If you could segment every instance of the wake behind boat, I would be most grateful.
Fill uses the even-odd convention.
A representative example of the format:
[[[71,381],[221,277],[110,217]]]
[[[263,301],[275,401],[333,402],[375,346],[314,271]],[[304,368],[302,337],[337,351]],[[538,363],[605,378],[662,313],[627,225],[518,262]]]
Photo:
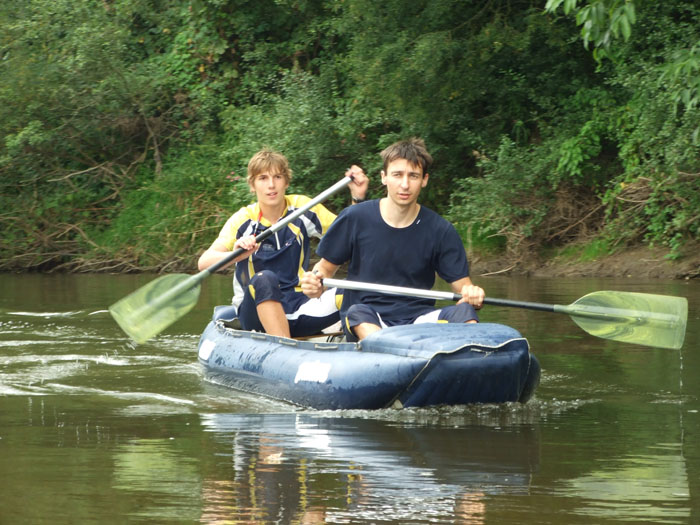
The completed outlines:
[[[212,320],[200,338],[198,354],[210,380],[230,387],[317,409],[377,409],[389,407],[416,407],[481,403],[527,402],[539,383],[540,367],[527,342],[518,331],[504,325],[489,323],[467,324],[421,324],[384,328],[358,343],[310,340],[304,341],[229,328],[223,320]]]

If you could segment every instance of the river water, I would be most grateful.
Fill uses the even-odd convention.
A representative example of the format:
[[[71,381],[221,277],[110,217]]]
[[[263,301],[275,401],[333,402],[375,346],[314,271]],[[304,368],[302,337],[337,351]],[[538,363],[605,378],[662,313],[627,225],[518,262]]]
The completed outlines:
[[[543,369],[541,384],[530,403],[399,410],[322,412],[300,408],[207,383],[195,356],[198,339],[215,305],[230,301],[230,278],[216,275],[205,281],[197,307],[176,325],[144,345],[132,344],[108,315],[106,307],[154,277],[143,275],[0,275],[0,523],[499,523],[700,523],[700,282],[593,279],[534,279],[497,277],[477,279],[491,296],[566,305],[594,290],[619,290],[685,296],[691,304],[685,345],[680,351],[648,348],[595,338],[580,330],[567,315],[486,306],[481,320],[508,324],[525,334]]]

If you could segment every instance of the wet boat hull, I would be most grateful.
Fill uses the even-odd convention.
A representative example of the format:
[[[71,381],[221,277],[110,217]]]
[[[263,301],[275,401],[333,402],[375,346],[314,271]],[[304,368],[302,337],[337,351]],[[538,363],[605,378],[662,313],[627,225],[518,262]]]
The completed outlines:
[[[530,353],[527,341],[515,330],[507,326],[489,323],[469,324],[424,324],[388,328],[375,333],[360,343],[300,341],[228,328],[220,321],[211,321],[201,336],[198,356],[211,381],[234,388],[317,409],[378,409],[392,406],[411,407],[481,403],[526,402],[534,392],[539,381],[540,368],[536,358]]]

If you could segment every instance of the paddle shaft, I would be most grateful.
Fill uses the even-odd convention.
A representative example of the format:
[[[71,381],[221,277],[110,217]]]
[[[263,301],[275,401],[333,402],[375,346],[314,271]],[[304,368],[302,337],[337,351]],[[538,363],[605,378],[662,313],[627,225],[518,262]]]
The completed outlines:
[[[201,289],[200,283],[211,274],[244,254],[247,250],[239,248],[204,270],[194,275],[178,274],[164,275],[143,286],[109,307],[111,315],[127,334],[137,342],[142,343],[159,333],[192,309],[196,303]],[[286,216],[257,236],[257,242],[261,241],[278,231],[329,196],[350,183],[352,179],[348,175],[308,202],[303,206]]]
[[[568,314],[576,324],[591,335],[613,340],[661,348],[678,349],[682,347],[685,335],[687,316],[687,302],[686,298],[629,292],[600,291],[588,294],[569,305],[559,305],[491,298],[485,298],[483,303],[498,306],[515,307],[548,312]],[[332,287],[370,292],[444,300],[457,301],[463,297],[457,293],[426,290],[379,284],[333,279],[323,279],[323,284]]]
[[[353,290],[373,292],[377,292],[385,294],[418,297],[439,300],[459,301],[462,297],[460,294],[445,291],[425,290],[405,287],[336,279],[327,278],[322,280],[325,286]],[[498,306],[517,307],[543,311],[554,312],[556,306],[547,304],[494,298],[484,298],[484,304],[488,304]]]
[[[261,242],[283,228],[288,224],[350,183],[352,180],[352,176],[346,176],[311,200],[303,206],[299,208],[256,236],[256,241]],[[160,303],[164,304],[176,297],[183,292],[198,285],[207,277],[225,266],[247,251],[245,248],[238,248],[222,259],[184,281],[171,289],[158,299]]]
[[[612,319],[620,317],[626,318],[635,316],[638,312],[621,310],[611,311],[607,309],[583,308],[579,307],[573,312],[571,306],[560,305],[486,297],[482,303],[495,306],[514,307],[533,310],[572,315],[597,319]],[[380,293],[392,295],[418,297],[439,300],[458,301],[463,297],[459,294],[445,291],[426,290],[390,285],[335,279],[323,279],[323,284],[328,287]],[[664,314],[654,314],[658,318],[664,318]]]
[[[352,180],[352,176],[347,176],[312,199],[306,204],[289,215],[280,220],[269,228],[256,236],[256,241],[260,243],[312,208],[325,200],[330,196],[349,184]],[[230,254],[201,272],[199,274],[211,274],[222,268],[247,251],[245,248],[239,248]]]

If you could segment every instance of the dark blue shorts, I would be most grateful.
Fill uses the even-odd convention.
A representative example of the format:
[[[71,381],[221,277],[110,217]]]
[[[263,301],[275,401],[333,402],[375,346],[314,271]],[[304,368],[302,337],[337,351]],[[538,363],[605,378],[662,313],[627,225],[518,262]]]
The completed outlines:
[[[440,309],[429,308],[415,317],[407,319],[401,319],[383,320],[380,315],[371,306],[364,304],[356,304],[351,306],[348,310],[343,323],[343,328],[349,341],[356,341],[357,339],[352,328],[363,323],[368,323],[377,325],[381,327],[426,323],[465,323],[471,321],[478,321],[478,316],[473,306],[467,303],[450,305]]]
[[[335,289],[326,291],[320,298],[310,299],[302,293],[294,291],[283,293],[279,286],[279,280],[274,272],[264,269],[253,276],[247,288],[242,302],[238,310],[238,316],[244,330],[264,331],[258,316],[256,306],[263,302],[272,300],[281,303],[285,312],[290,328],[291,337],[302,337],[317,334],[339,320],[339,313],[335,298]]]

